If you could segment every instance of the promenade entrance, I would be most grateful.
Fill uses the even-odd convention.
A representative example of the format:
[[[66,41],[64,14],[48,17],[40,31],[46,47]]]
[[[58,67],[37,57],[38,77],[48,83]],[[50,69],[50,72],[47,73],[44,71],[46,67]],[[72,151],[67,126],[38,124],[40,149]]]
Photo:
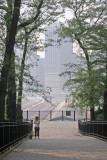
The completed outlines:
[[[52,122],[46,121],[47,122],[42,121],[40,125],[40,139],[29,139],[16,148],[3,159],[4,160],[106,160],[107,158],[107,144],[104,142],[100,140],[93,138],[85,136],[80,135],[78,132],[78,125],[77,121],[73,122],[64,121],[60,121],[54,122],[56,121],[50,121]]]

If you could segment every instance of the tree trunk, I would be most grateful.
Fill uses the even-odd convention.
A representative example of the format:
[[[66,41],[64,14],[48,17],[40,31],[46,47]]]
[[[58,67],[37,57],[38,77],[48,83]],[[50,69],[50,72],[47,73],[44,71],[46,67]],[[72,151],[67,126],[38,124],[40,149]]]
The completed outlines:
[[[76,39],[80,47],[83,51],[84,52],[87,64],[87,66],[89,78],[91,77],[91,68],[89,56],[87,50],[83,45],[81,41],[75,33],[75,35]],[[95,120],[95,116],[94,105],[92,104],[93,100],[93,97],[91,93],[89,93],[90,95],[90,99],[89,97],[90,103],[90,113],[91,117],[90,115],[90,120]],[[89,92],[90,92],[90,91],[89,90]]]
[[[23,56],[21,64],[21,69],[19,79],[18,93],[17,106],[17,121],[20,122],[22,121],[22,112],[21,108],[22,100],[23,84],[23,77],[25,65],[25,59],[27,51],[28,36],[25,36],[25,42]]]
[[[9,37],[7,42],[6,44],[6,48],[4,58],[3,66],[1,72],[0,88],[0,120],[4,120],[5,106],[5,101],[7,89],[7,80],[10,67],[11,61],[11,56],[13,52],[15,42],[15,38],[16,34],[18,21],[19,21],[20,9],[21,0],[15,0],[14,5],[14,10],[12,19],[10,27]]]
[[[106,90],[104,93],[104,99],[103,112],[103,120],[106,121],[107,121],[107,87]]]
[[[93,108],[91,109],[90,110],[90,119],[91,121],[95,120],[95,115],[94,108]]]
[[[105,85],[104,98],[103,111],[103,120],[106,121],[107,121],[107,51],[106,54],[106,78]]]
[[[7,85],[8,83],[7,88],[8,88],[7,91],[8,89],[7,93],[6,108],[7,114],[7,118],[11,121],[16,121],[16,89],[15,74],[15,56],[16,55],[12,56],[11,65],[8,78],[8,82]]]

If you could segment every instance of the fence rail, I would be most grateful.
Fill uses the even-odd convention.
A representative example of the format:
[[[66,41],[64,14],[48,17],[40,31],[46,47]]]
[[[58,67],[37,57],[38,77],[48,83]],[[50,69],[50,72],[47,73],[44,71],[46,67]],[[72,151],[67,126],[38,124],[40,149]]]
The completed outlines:
[[[61,121],[59,120],[64,121],[75,121],[75,111],[67,110],[68,111],[64,110],[59,110],[61,111],[57,110],[59,111],[55,110],[54,111],[50,110],[48,110],[42,111],[44,110],[40,111],[25,111],[23,112],[23,116],[24,120],[32,119],[36,118],[35,117],[36,114],[42,122],[43,120],[52,121]]]
[[[26,137],[31,134],[32,130],[32,121],[31,123],[25,122],[19,124],[15,122],[0,122],[0,152],[2,152],[6,149],[10,147],[12,145],[13,145],[22,139]]]
[[[26,110],[28,111],[23,111],[23,116],[24,120],[26,120],[30,119],[34,120],[35,116],[38,116],[41,121],[45,121],[43,120],[48,121],[75,121],[81,118],[81,117],[87,119],[90,117],[88,116],[87,118],[87,112],[83,112],[85,113],[82,115],[81,115],[74,110],[75,111],[71,110],[73,111],[69,110],[46,110],[42,111],[44,110],[38,111],[30,111]]]
[[[101,140],[106,140],[107,142],[107,121],[84,121],[84,122],[81,120],[79,120],[78,123],[78,128],[80,133],[86,135],[90,136],[94,136],[103,139]]]

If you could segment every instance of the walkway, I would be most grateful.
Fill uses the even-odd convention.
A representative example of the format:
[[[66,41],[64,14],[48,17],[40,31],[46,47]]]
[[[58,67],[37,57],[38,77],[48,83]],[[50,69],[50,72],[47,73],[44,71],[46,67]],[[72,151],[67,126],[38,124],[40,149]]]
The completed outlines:
[[[107,143],[94,138],[89,137],[85,136],[81,136],[78,132],[77,126],[77,122],[41,122],[40,137],[40,139],[34,139],[34,137],[31,141],[30,139],[21,144],[20,146],[15,149],[4,158],[4,160],[107,160]]]

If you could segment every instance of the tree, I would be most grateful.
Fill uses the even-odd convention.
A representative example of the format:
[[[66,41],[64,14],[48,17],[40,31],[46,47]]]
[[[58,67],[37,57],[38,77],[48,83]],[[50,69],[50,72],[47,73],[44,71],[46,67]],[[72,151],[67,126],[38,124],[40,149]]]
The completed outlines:
[[[22,94],[23,90],[23,81],[25,65],[26,65],[25,62],[26,57],[27,53],[27,48],[29,43],[32,43],[28,40],[32,37],[33,40],[34,35],[36,38],[36,34],[40,33],[42,31],[43,33],[43,29],[40,27],[43,25],[49,24],[55,21],[57,18],[62,12],[62,10],[59,10],[57,5],[55,4],[58,4],[58,2],[56,3],[54,0],[49,2],[50,1],[44,0],[46,1],[41,1],[39,2],[38,0],[38,5],[36,5],[36,15],[37,15],[34,20],[30,20],[30,24],[28,20],[27,24],[28,22],[28,26],[26,28],[25,24],[27,23],[23,22],[23,18],[21,19],[20,20],[21,24],[19,25],[19,29],[20,27],[22,28],[21,30],[22,32],[22,29],[25,30],[25,33],[22,39],[25,40],[23,55],[21,63],[19,80],[18,93],[17,105],[18,113],[17,112],[18,116],[19,117],[21,117],[20,113],[21,109]],[[30,3],[30,6],[32,6],[32,12],[30,11],[29,10],[30,14],[29,13],[30,17],[32,14],[32,17],[35,12],[35,6],[36,2],[31,3],[33,4]],[[56,5],[56,12],[54,12],[55,6]],[[37,44],[38,43],[38,39],[36,39]],[[21,118],[17,118],[19,119]]]
[[[103,88],[104,86],[103,93],[103,102],[104,100],[103,105],[103,120],[107,120],[107,45],[106,47],[107,41],[107,34],[106,23],[104,21],[106,20],[104,16],[104,20],[103,18],[104,22],[103,20],[100,26],[99,24],[96,28],[98,29],[96,31],[97,39],[96,39],[94,34],[93,39],[95,39],[95,41],[93,45],[91,42],[91,45],[95,46],[94,50],[96,48],[97,54],[97,59],[92,62],[92,65],[94,65],[98,67],[100,66],[100,69],[102,69],[103,79],[102,77]],[[98,46],[97,49],[96,46],[97,46]]]
[[[9,73],[8,77],[7,88],[7,92],[6,105],[6,109],[7,119],[11,121],[16,121],[16,83],[15,78],[16,80],[15,75],[15,54],[13,54],[11,60],[11,64]]]
[[[0,120],[4,120],[4,116],[5,104],[5,100],[7,88],[7,79],[8,75],[11,62],[11,56],[13,52],[15,42],[15,38],[17,30],[17,26],[19,18],[20,12],[20,10],[21,0],[15,0],[14,5],[14,7],[11,21],[9,22],[11,23],[10,26],[9,33],[7,33],[6,43],[6,47],[4,56],[3,65],[1,72],[0,87]],[[3,7],[3,10],[7,11],[8,12],[9,12],[7,7]],[[0,7],[1,9],[2,7],[2,6]],[[8,0],[7,2],[9,2]]]
[[[7,53],[7,49],[4,56],[5,57],[7,58],[4,58],[3,65],[1,73],[1,80],[0,85],[2,92],[2,94],[0,91],[0,104],[2,112],[1,113],[1,118],[2,120],[4,116],[5,100],[7,88],[7,81],[8,75],[10,68],[11,58],[12,52],[13,54],[13,50],[15,43],[15,38],[16,32],[15,32],[14,39],[14,43],[10,44],[9,38],[14,35],[11,32],[12,28],[16,30],[18,35],[19,31],[22,33],[24,28],[26,27],[27,33],[28,38],[30,34],[30,33],[39,28],[40,28],[41,25],[44,24],[48,23],[49,25],[53,20],[53,23],[62,12],[62,10],[60,10],[60,7],[59,0],[57,2],[54,0],[49,1],[47,0],[36,0],[29,2],[27,1],[24,5],[22,4],[21,8],[16,5],[16,7],[16,8],[11,6],[13,6],[13,1],[11,0],[7,0],[8,7],[4,6],[0,6],[0,8],[6,12],[7,14],[5,15],[8,15],[8,13],[11,13],[11,15],[7,16],[6,23],[9,22],[9,25],[10,29],[7,28],[7,39],[6,37],[10,47],[10,45],[12,46],[12,50],[10,50],[9,49],[9,53]],[[13,13],[16,13],[16,10],[20,11],[23,7],[25,7],[24,8],[23,12],[22,9],[21,12],[20,21],[19,19],[19,15],[17,20],[16,28],[14,28],[13,22],[15,17],[18,15]],[[9,61],[6,62],[6,59],[9,59]],[[23,60],[23,66],[24,66],[24,61],[26,60]],[[5,70],[6,72],[6,74],[4,76]],[[23,78],[23,76],[20,76],[20,78]],[[8,55],[10,53],[11,53],[9,56],[8,58]],[[19,92],[21,93],[22,91],[20,90]],[[8,68],[6,71],[7,66],[8,66]],[[19,84],[22,85],[22,82]],[[25,67],[20,67],[22,68],[25,69],[23,68]],[[7,48],[11,49],[9,47]],[[6,45],[7,47],[7,42]],[[15,3],[16,4],[16,0]],[[26,4],[26,8],[25,6]],[[4,84],[4,88],[3,86]],[[39,30],[38,31],[39,33]],[[23,39],[22,40],[23,42]],[[6,64],[6,67],[5,65]],[[8,64],[7,63],[8,62]]]
[[[105,27],[105,26],[104,22],[106,9],[107,4],[106,1],[99,1],[75,0],[71,1],[67,0],[63,2],[63,5],[69,8],[73,13],[73,18],[72,20],[68,20],[66,26],[62,27],[62,31],[61,36],[65,37],[69,37],[78,44],[81,49],[82,53],[82,55],[84,54],[86,61],[87,66],[88,82],[89,82],[88,91],[91,114],[91,120],[93,120],[95,119],[94,110],[95,105],[94,100],[94,96],[92,93],[93,90],[94,92],[94,85],[90,85],[92,84],[93,73],[92,75],[93,70],[92,63],[90,62],[94,61],[96,54],[98,57],[99,53],[98,55],[99,50],[101,55],[104,52],[100,49],[99,48],[102,48],[104,49],[103,44],[101,47],[101,45],[103,43],[104,44],[104,39],[101,38],[98,33],[100,33],[101,29],[101,20],[103,23],[102,25],[104,29]],[[95,40],[97,39],[102,42],[101,44],[100,45],[100,47],[99,47],[99,43],[96,43]],[[97,66],[100,68],[102,63],[101,62],[103,60],[101,60],[99,66]],[[97,67],[96,65],[94,68],[94,71]],[[81,86],[79,89],[82,91]],[[104,113],[107,114],[107,112]],[[106,98],[106,93],[105,96]]]

